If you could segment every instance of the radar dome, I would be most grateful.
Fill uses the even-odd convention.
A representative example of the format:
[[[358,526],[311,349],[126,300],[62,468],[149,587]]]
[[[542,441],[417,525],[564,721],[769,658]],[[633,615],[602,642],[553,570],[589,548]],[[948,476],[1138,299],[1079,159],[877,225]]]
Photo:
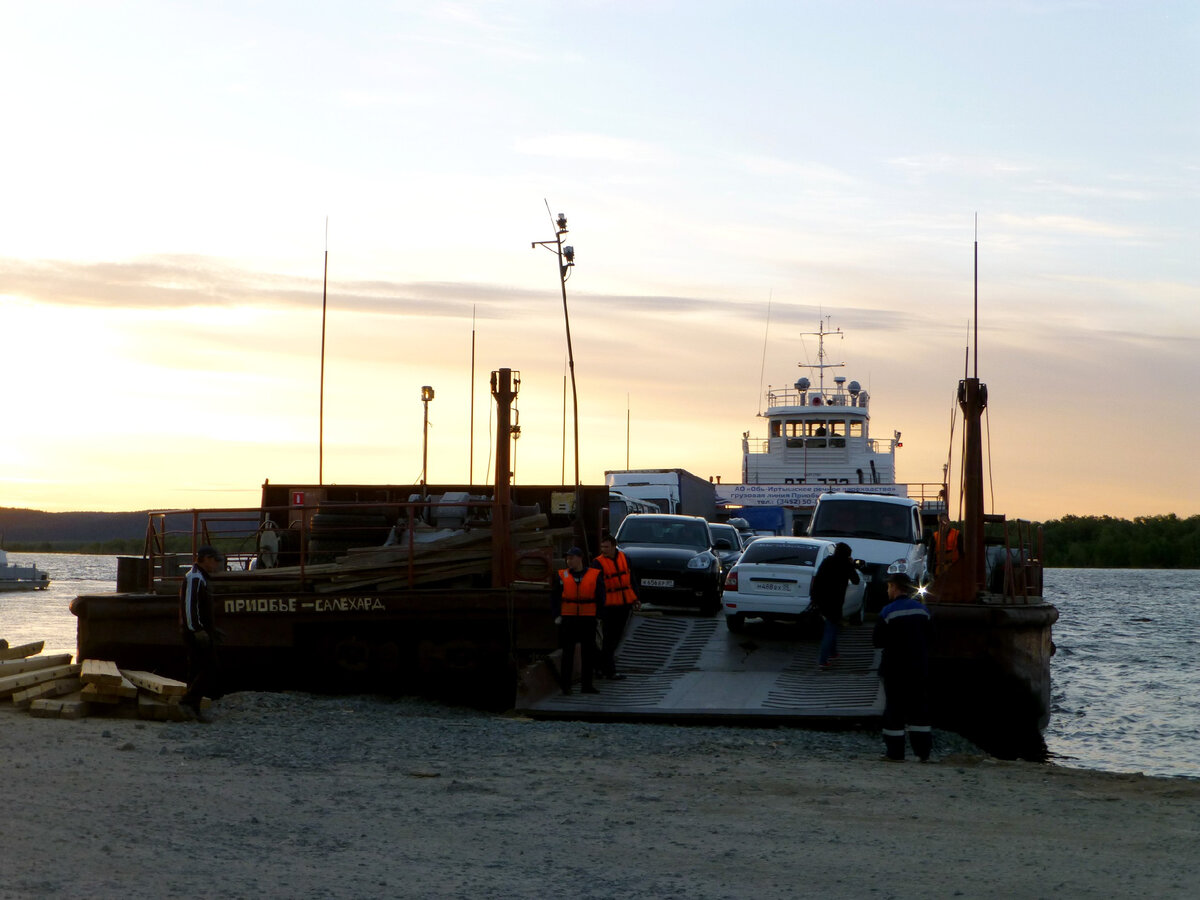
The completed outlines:
[[[851,381],[848,386],[848,389],[851,395],[857,395],[861,390],[860,384],[856,381]]]
[[[800,377],[795,383],[796,389],[800,391],[806,391],[809,389],[811,382],[807,377]]]

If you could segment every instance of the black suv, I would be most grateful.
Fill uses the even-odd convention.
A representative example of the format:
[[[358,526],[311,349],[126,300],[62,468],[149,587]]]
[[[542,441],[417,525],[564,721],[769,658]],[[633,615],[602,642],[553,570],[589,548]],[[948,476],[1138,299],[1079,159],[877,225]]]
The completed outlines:
[[[722,568],[707,521],[700,517],[658,514],[635,514],[624,518],[615,537],[618,547],[625,553],[636,582],[636,590],[639,600],[655,604],[696,607],[705,615],[715,614],[721,608]]]

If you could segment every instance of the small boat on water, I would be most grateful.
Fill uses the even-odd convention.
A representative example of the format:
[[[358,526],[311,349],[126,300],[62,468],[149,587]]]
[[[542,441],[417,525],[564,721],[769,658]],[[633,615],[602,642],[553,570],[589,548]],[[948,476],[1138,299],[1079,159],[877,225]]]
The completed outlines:
[[[0,548],[0,592],[8,592],[42,590],[46,589],[51,581],[47,573],[39,569],[35,565],[21,566],[9,563],[6,552]]]

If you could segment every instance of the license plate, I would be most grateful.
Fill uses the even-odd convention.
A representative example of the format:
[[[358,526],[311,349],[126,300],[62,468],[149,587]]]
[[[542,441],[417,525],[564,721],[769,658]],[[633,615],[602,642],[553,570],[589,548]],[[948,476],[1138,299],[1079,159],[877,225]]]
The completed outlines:
[[[674,587],[674,582],[670,579],[642,579],[641,584],[646,587],[665,588],[670,588]]]
[[[794,588],[794,584],[788,583],[756,582],[755,587],[761,591],[770,592],[778,592],[791,593]]]

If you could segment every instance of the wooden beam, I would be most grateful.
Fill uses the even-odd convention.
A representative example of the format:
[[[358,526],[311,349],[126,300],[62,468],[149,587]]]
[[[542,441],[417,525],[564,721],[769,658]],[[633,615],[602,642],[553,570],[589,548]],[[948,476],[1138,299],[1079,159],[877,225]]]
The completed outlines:
[[[29,710],[31,715],[35,717],[58,718],[69,718],[74,719],[86,717],[88,710],[88,703],[78,694],[71,694],[61,698],[42,698],[32,702]]]
[[[127,679],[123,679],[121,684],[104,684],[92,682],[85,684],[81,692],[84,698],[91,701],[110,703],[119,703],[122,699],[135,698],[138,693],[138,688]]]
[[[6,660],[22,658],[34,655],[41,652],[44,646],[44,641],[40,641],[9,648],[6,641],[4,648],[0,649],[0,660]]]
[[[187,690],[186,683],[142,670],[128,670],[122,669],[121,672],[126,679],[146,691],[163,696],[183,696]]]
[[[80,675],[80,667],[77,663],[73,665],[63,665],[0,678],[0,697],[6,697],[18,690],[57,679]]]
[[[0,661],[0,678],[24,672],[70,664],[73,656],[68,653],[48,656],[36,656],[28,658],[4,661]]]
[[[12,693],[13,705],[18,709],[27,709],[33,700],[56,697],[81,690],[81,683],[77,677],[69,677],[46,682]]]
[[[102,660],[88,659],[82,660],[81,679],[85,684],[121,685],[123,678],[115,662],[110,660]]]

